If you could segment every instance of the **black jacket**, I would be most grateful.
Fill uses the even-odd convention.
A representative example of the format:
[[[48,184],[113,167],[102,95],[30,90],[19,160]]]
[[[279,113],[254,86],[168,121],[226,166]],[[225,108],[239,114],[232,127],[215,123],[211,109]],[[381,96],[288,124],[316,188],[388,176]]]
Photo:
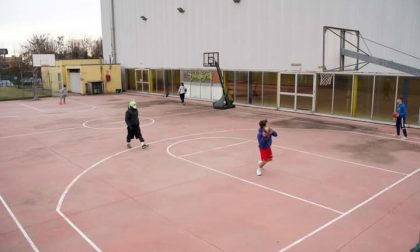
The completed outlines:
[[[133,108],[129,108],[126,112],[125,119],[125,121],[128,127],[131,128],[138,126],[139,126],[138,110]]]

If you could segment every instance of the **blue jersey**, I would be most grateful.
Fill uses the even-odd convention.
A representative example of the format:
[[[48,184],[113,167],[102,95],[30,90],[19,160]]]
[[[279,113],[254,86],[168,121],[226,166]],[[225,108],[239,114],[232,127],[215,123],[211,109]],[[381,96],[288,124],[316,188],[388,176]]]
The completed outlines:
[[[273,136],[277,137],[277,132],[273,130],[271,134],[267,136],[264,136],[263,133],[264,129],[262,128],[261,127],[258,131],[257,137],[259,145],[259,148],[264,149],[266,148],[270,148],[272,143],[272,136]]]
[[[399,115],[401,117],[406,117],[407,115],[407,109],[405,104],[403,103],[399,104],[397,106],[397,111],[396,111]]]

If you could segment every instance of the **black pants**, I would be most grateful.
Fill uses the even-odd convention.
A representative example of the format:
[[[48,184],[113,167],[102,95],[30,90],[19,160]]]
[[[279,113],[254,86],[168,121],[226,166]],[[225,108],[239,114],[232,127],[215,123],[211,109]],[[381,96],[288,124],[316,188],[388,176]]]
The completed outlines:
[[[136,126],[132,127],[127,127],[127,143],[131,142],[131,138],[132,140],[135,136],[135,138],[140,140],[140,142],[144,142],[145,141],[143,137],[142,136],[141,131],[139,125]]]
[[[184,103],[185,97],[185,93],[181,94],[180,93],[180,98],[182,103]]]
[[[398,117],[396,121],[396,126],[397,134],[399,137],[400,133],[401,128],[402,129],[404,136],[407,137],[407,131],[405,126],[406,124],[406,117],[404,117],[398,116]]]

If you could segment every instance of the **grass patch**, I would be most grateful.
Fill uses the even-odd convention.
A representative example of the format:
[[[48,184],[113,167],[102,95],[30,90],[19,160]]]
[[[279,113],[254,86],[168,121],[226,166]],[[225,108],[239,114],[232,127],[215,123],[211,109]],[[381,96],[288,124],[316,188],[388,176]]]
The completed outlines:
[[[6,100],[10,100],[25,99],[33,98],[33,93],[31,88],[27,88],[7,87],[0,87],[0,101]],[[39,89],[38,91],[39,97],[44,97],[51,96],[51,92],[48,90]]]

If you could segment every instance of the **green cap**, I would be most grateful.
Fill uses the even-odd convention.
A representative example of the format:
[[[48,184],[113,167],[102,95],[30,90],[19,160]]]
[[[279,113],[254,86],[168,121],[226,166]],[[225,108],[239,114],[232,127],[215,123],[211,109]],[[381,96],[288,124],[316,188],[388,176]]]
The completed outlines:
[[[129,102],[129,107],[137,109],[136,108],[136,102],[133,100]]]

